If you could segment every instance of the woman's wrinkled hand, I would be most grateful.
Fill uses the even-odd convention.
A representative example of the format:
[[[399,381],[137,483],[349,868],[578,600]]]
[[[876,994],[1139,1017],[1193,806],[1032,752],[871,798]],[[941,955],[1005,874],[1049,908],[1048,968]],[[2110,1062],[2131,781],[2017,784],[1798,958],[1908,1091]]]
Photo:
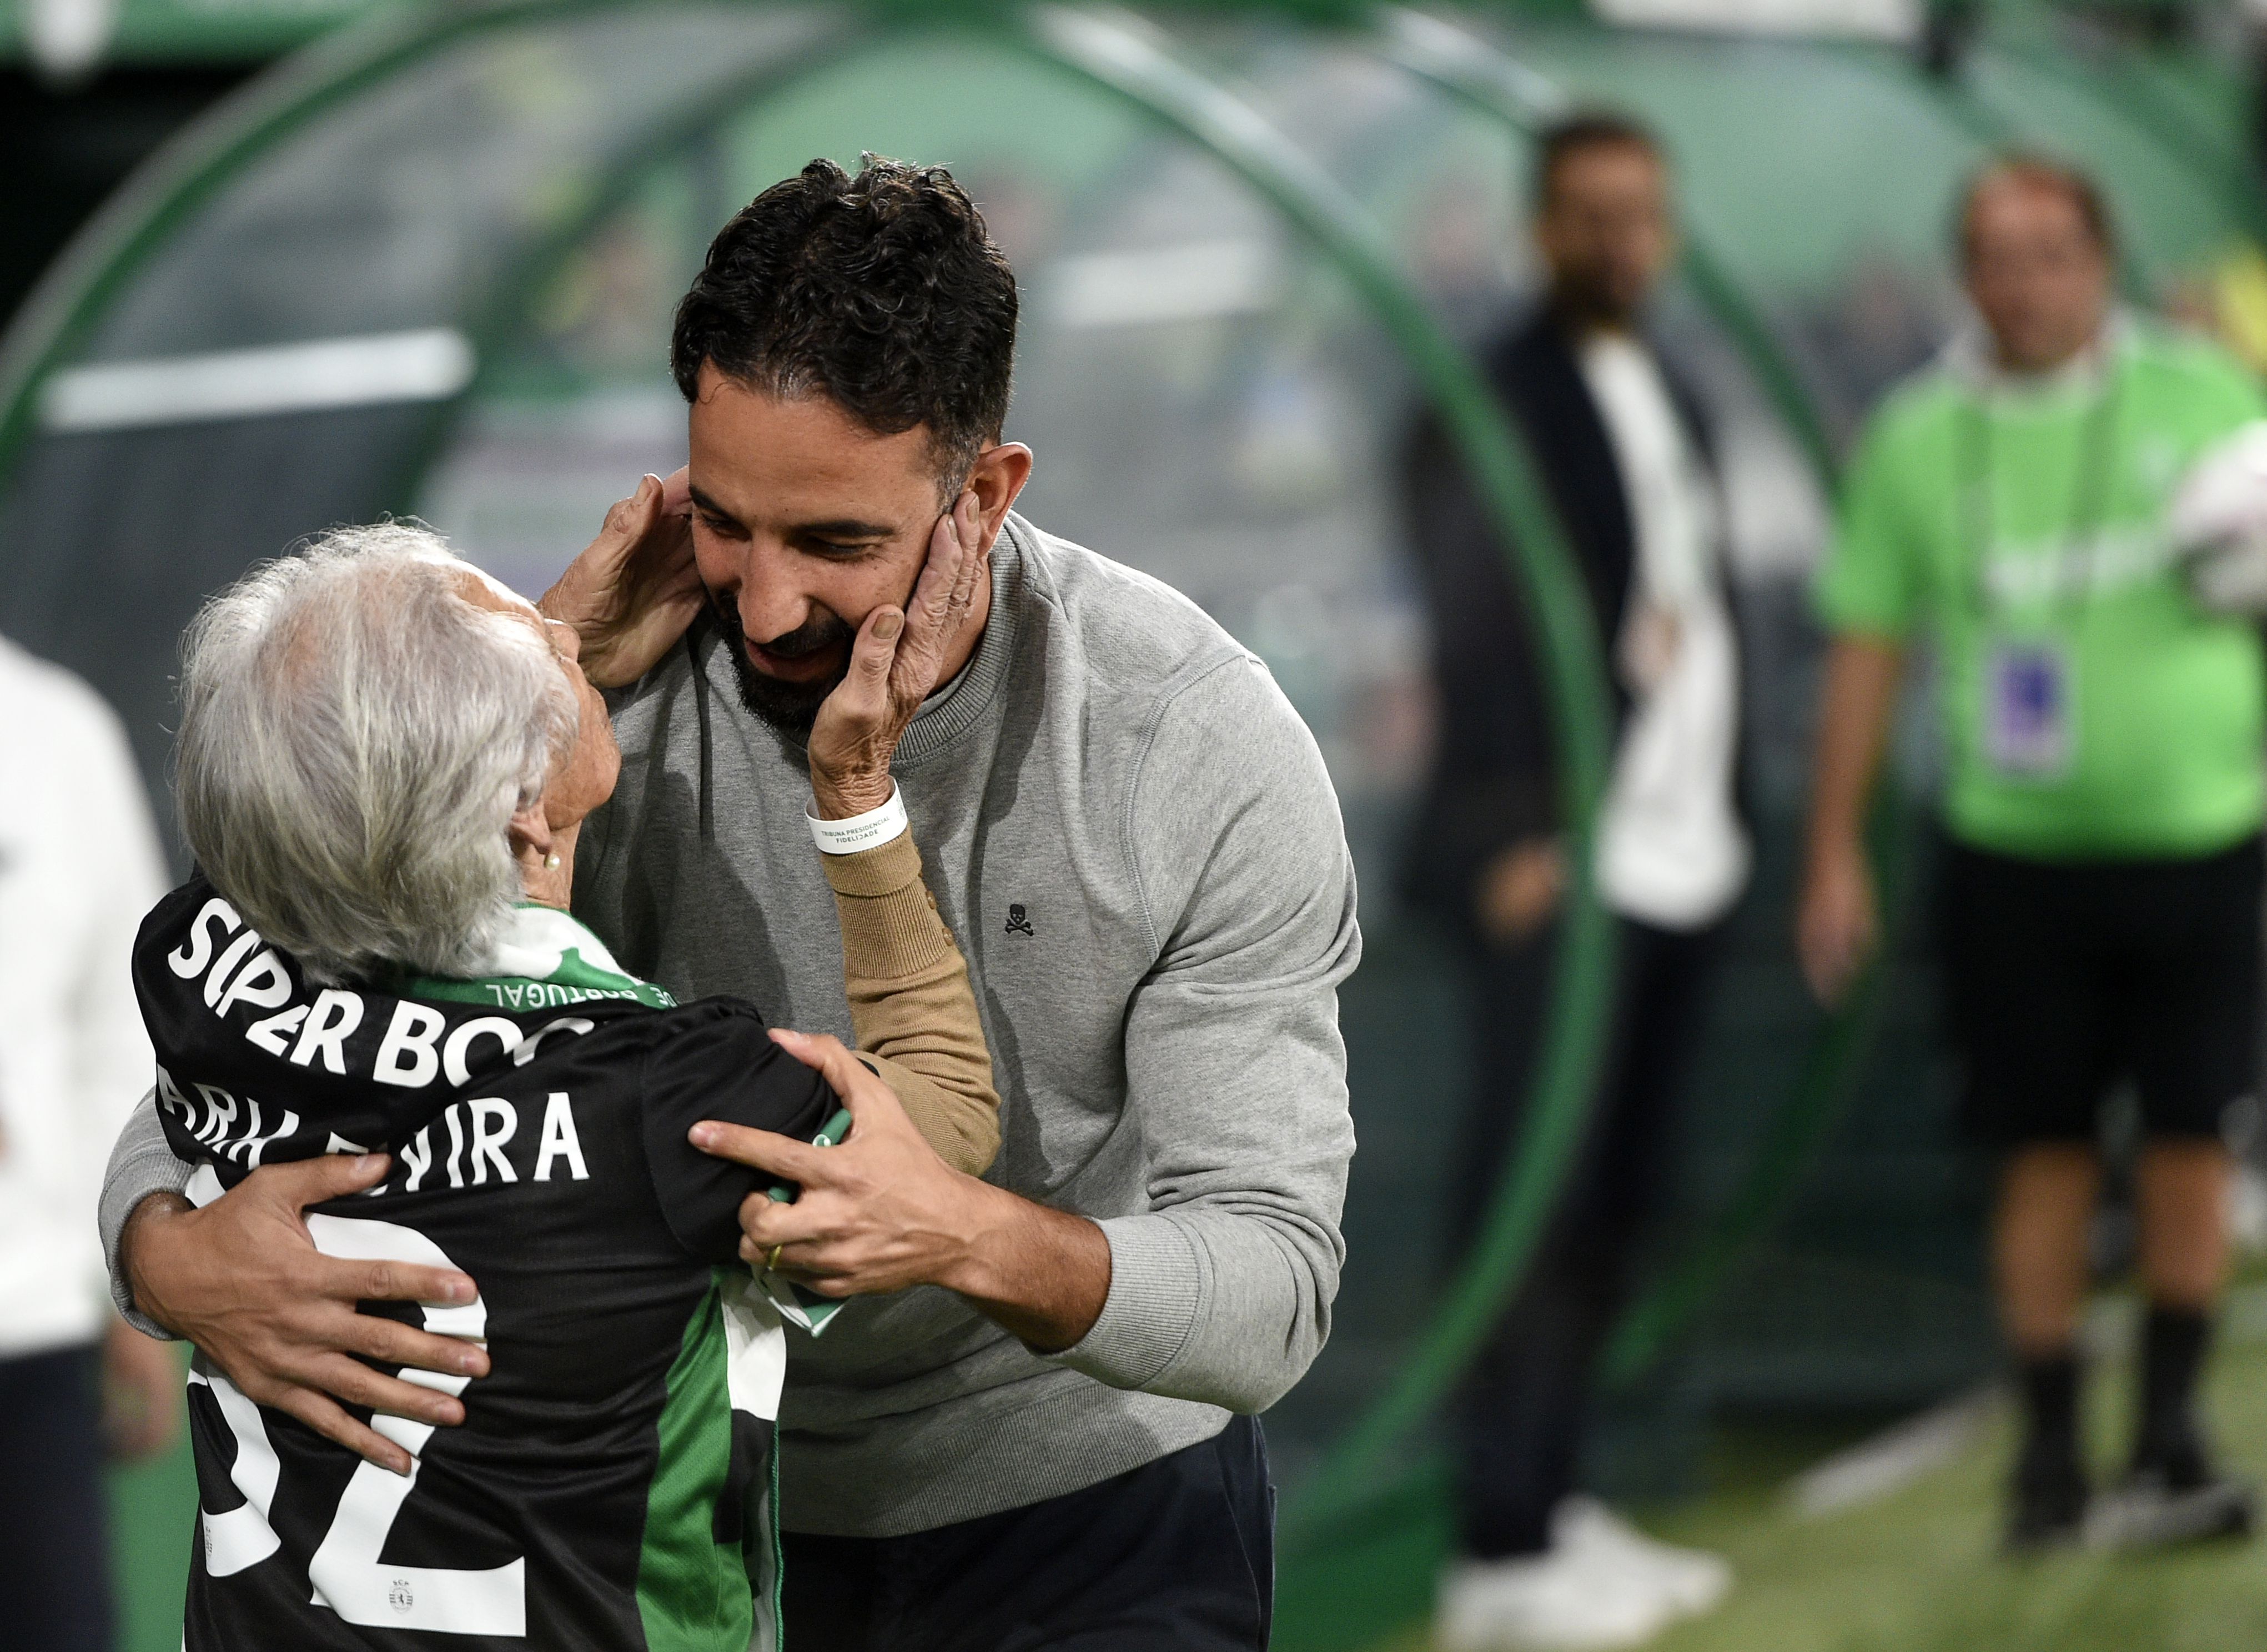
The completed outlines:
[[[846,819],[883,806],[891,793],[890,766],[899,739],[942,677],[943,665],[970,614],[985,559],[980,514],[974,491],[965,491],[934,527],[922,573],[905,610],[888,605],[869,613],[855,638],[847,674],[821,706],[811,731],[808,749],[816,811],[821,819]]]
[[[599,533],[536,605],[546,618],[573,626],[581,641],[580,663],[591,682],[602,687],[622,686],[647,674],[684,633],[708,598],[693,554],[687,472],[681,468],[665,481],[648,474],[633,495],[610,507]]]

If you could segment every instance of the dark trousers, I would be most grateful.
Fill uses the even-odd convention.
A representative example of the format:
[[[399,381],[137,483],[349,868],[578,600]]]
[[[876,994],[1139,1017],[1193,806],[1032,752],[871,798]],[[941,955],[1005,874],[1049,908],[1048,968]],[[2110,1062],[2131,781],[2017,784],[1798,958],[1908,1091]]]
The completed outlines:
[[[1536,1553],[1548,1548],[1551,1509],[1575,1488],[1596,1359],[1627,1297],[1632,1252],[1660,1204],[1672,1116],[1698,1046],[1721,927],[1680,934],[1625,920],[1618,923],[1618,984],[1603,1070],[1579,1156],[1526,1281],[1469,1373],[1456,1406],[1457,1501],[1464,1551],[1480,1560]],[[1525,1117],[1543,1030],[1555,947],[1542,941],[1508,953],[1474,954],[1477,1083],[1464,1135],[1450,1232],[1458,1259],[1469,1249]]]
[[[14,1652],[107,1652],[114,1642],[102,1472],[104,1454],[100,1431],[100,1365],[98,1347],[84,1347],[0,1361],[0,1644]]]
[[[862,1538],[789,1533],[784,1537],[784,1641],[796,1652],[1244,1652],[1266,1647],[1272,1620],[1273,1501],[1263,1435],[1257,1420],[1237,1417],[1217,1436],[1092,1487],[1016,1509],[895,1538]],[[1048,1441],[1035,1437],[1026,1449],[1045,1453]]]

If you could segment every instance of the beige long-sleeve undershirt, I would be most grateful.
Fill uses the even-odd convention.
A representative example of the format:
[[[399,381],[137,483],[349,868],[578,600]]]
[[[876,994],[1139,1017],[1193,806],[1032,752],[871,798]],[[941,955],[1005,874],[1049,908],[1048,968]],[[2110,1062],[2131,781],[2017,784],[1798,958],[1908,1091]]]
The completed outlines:
[[[840,925],[846,985],[856,1046],[889,1084],[921,1134],[947,1163],[969,1174],[980,1174],[990,1166],[999,1147],[999,1098],[967,966],[924,882],[921,855],[909,829],[888,843],[852,855],[822,856]]]

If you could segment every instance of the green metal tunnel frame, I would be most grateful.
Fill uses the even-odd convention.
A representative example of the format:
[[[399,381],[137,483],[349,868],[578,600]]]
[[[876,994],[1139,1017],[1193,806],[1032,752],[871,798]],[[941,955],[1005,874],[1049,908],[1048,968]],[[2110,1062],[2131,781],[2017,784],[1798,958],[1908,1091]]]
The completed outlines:
[[[510,294],[549,268],[663,156],[721,117],[870,46],[913,33],[968,29],[1074,74],[1195,143],[1232,170],[1349,281],[1398,348],[1460,450],[1508,546],[1543,661],[1577,865],[1588,865],[1590,823],[1609,760],[1610,700],[1586,598],[1531,455],[1472,365],[1398,270],[1391,246],[1356,202],[1250,105],[1193,65],[1162,33],[1125,15],[1057,7],[972,7],[940,21],[888,10],[838,13],[788,53],[651,128],[592,190],[587,208],[519,258],[473,328],[477,343],[491,346],[511,328]],[[34,296],[0,366],[0,476],[32,436],[39,387],[91,334],[106,307],[176,229],[244,167],[330,108],[471,35],[614,7],[608,0],[536,0],[379,24],[329,40],[180,145],[108,208]],[[1575,879],[1530,1123],[1471,1259],[1447,1289],[1447,1304],[1407,1372],[1336,1457],[1338,1483],[1364,1479],[1376,1458],[1444,1393],[1524,1271],[1581,1136],[1605,1031],[1612,968],[1610,925],[1586,877]],[[434,417],[423,451],[429,455],[481,384],[478,379]]]

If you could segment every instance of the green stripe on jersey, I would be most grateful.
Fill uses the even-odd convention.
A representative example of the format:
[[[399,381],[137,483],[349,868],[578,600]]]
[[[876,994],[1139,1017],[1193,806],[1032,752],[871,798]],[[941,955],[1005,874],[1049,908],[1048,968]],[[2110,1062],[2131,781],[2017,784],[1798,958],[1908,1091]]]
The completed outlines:
[[[750,1580],[740,1544],[718,1544],[714,1536],[716,1512],[731,1466],[731,1416],[727,1377],[727,1340],[718,1289],[713,1283],[687,1323],[681,1350],[666,1377],[667,1398],[658,1422],[658,1459],[650,1486],[637,1582],[637,1599],[648,1652],[746,1652],[754,1628]]]

